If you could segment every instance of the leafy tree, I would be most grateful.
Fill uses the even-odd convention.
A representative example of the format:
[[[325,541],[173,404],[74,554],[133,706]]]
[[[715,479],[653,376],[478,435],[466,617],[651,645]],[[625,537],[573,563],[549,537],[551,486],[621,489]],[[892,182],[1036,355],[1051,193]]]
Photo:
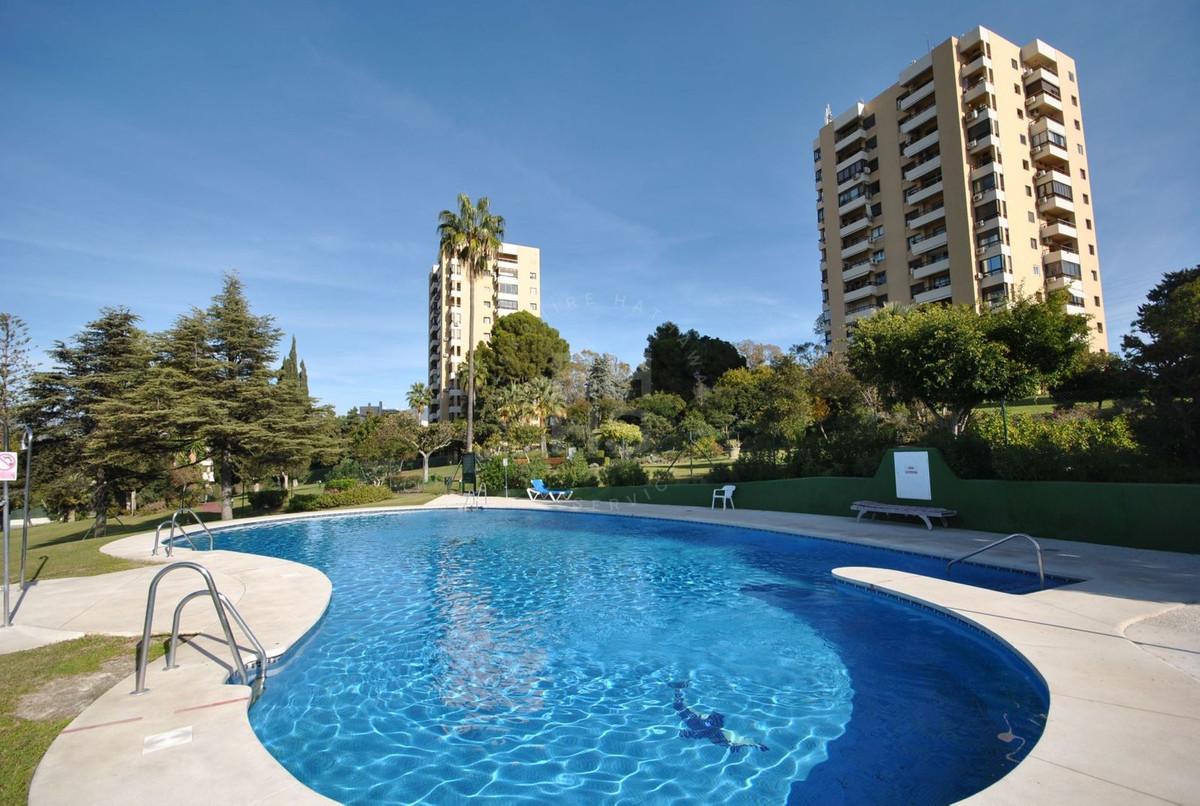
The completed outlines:
[[[784,355],[784,351],[776,345],[767,343],[759,343],[747,339],[736,343],[736,349],[746,362],[746,366],[752,368],[773,363]]]
[[[467,194],[458,194],[458,213],[445,209],[438,216],[439,250],[441,262],[458,264],[467,276],[469,293],[468,328],[468,386],[466,441],[467,449],[472,451],[474,443],[474,416],[476,385],[476,355],[477,341],[474,333],[476,284],[478,278],[493,271],[505,229],[504,218],[491,213],[488,197],[481,197],[474,204]]]
[[[402,470],[404,459],[415,456],[415,447],[411,432],[418,426],[411,416],[399,414],[371,415],[359,422],[351,439],[351,456],[358,462],[370,482],[376,485],[385,484],[388,478]]]
[[[1124,337],[1122,346],[1129,363],[1143,378],[1154,418],[1164,439],[1164,452],[1193,466],[1200,465],[1200,265],[1187,269],[1166,273],[1161,281],[1148,293],[1146,302],[1140,306],[1133,324],[1134,332]]]
[[[138,326],[139,318],[126,308],[104,308],[99,319],[88,324],[69,344],[59,341],[50,352],[55,368],[32,376],[30,416],[39,437],[39,459],[35,472],[53,507],[72,511],[88,499],[95,514],[95,536],[105,535],[108,509],[116,491],[133,489],[164,470],[166,457],[157,429],[140,429],[138,419],[148,417],[130,402],[147,381],[152,353],[147,335]],[[85,484],[86,493],[73,485]]]
[[[1068,407],[1078,403],[1095,403],[1098,412],[1102,407],[1104,401],[1130,397],[1137,392],[1137,380],[1121,357],[1107,353],[1092,353],[1088,352],[1078,357],[1070,370],[1051,387],[1050,393],[1058,405]]]
[[[10,439],[17,427],[18,413],[27,396],[30,377],[33,369],[29,356],[30,340],[25,322],[20,317],[0,311],[0,431]]]
[[[1064,297],[1056,293],[1044,302],[1022,301],[1006,309],[979,313],[969,306],[926,306],[904,309],[891,307],[857,324],[847,352],[851,368],[862,381],[876,385],[888,400],[901,403],[920,402],[953,434],[961,434],[975,408],[984,401],[1024,397],[1059,377],[1086,345],[1086,318],[1066,314]]]
[[[622,458],[627,460],[630,447],[641,444],[643,437],[641,430],[638,426],[632,424],[614,420],[609,420],[601,424],[596,431],[596,436],[601,440],[617,446]]]
[[[402,437],[422,458],[423,470],[423,482],[429,482],[429,459],[436,451],[442,450],[463,439],[463,434],[458,422],[439,421],[423,426],[414,422],[401,431]]]
[[[556,330],[541,319],[527,312],[521,311],[499,318],[493,327],[489,342],[479,347],[478,360],[490,386],[527,383],[539,377],[554,378],[570,360],[569,346]]]
[[[714,337],[703,336],[693,329],[683,333],[673,321],[661,324],[648,338],[645,356],[651,384],[655,390],[675,393],[690,403],[704,388],[711,386],[728,370],[746,365],[746,361],[732,344]]]
[[[673,422],[678,420],[685,410],[687,405],[683,398],[675,394],[660,391],[644,395],[631,402],[631,406],[645,413],[653,414]]]

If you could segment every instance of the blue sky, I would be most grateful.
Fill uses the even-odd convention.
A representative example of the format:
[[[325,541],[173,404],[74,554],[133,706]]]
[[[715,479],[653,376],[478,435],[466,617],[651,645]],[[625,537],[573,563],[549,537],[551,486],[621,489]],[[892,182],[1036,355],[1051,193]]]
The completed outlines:
[[[610,351],[635,364],[653,327],[666,319],[732,340],[747,338],[785,345],[809,340],[820,307],[810,145],[828,102],[836,113],[892,83],[901,68],[931,45],[982,24],[1021,44],[1037,36],[1077,58],[1088,139],[1111,344],[1113,348],[1160,273],[1200,262],[1196,240],[1200,3],[999,3],[983,9],[957,3],[834,4],[822,11],[798,2],[283,3],[55,3],[3,1],[0,6],[0,308],[26,318],[39,349],[77,331],[102,305],[127,304],[158,330],[191,305],[205,306],[228,269],[239,270],[255,306],[297,337],[317,395],[341,410],[370,401],[399,404],[409,383],[425,377],[426,274],[435,254],[435,216],[461,192],[487,196],[508,221],[508,240],[542,247],[544,314],[577,349]]]

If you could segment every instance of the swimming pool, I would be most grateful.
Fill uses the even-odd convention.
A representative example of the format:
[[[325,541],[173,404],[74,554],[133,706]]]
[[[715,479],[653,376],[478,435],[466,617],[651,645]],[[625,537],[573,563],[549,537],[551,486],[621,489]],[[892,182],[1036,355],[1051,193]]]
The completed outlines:
[[[251,725],[270,752],[303,783],[330,797],[347,803],[454,802],[476,795],[499,802],[944,803],[963,798],[1000,778],[1028,752],[1041,732],[1048,706],[1046,690],[1023,662],[991,638],[952,619],[833,580],[832,567],[866,564],[944,576],[944,562],[915,555],[741,528],[589,514],[492,510],[484,512],[433,511],[298,520],[216,531],[217,547],[294,559],[322,569],[334,584],[326,618],[272,672],[266,692],[250,711]],[[1016,591],[1030,587],[1029,575],[970,565],[954,579]]]

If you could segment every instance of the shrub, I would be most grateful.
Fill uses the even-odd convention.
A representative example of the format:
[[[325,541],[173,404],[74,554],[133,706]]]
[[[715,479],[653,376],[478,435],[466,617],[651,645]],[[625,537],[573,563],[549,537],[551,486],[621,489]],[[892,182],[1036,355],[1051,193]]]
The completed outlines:
[[[320,496],[313,494],[298,494],[290,497],[286,511],[290,513],[315,511],[322,508],[320,505]]]
[[[649,480],[645,470],[637,460],[618,460],[609,463],[601,471],[601,476],[606,486],[637,486],[646,484]]]
[[[590,468],[582,453],[577,451],[572,458],[566,460],[550,471],[546,482],[549,487],[571,489],[579,487],[586,487],[597,486],[599,482],[596,475]]]
[[[1125,417],[1099,418],[1070,411],[1050,416],[1013,415],[1009,418],[1008,445],[1004,444],[1002,419],[997,413],[986,413],[977,417],[972,430],[990,445],[995,473],[1004,480],[1059,480],[1094,481],[1139,480],[1140,452]]]
[[[672,471],[666,468],[658,468],[653,475],[653,481],[657,484],[672,484],[677,483]]]
[[[535,456],[527,460],[522,457],[510,457],[507,469],[507,485],[510,490],[525,491],[533,478],[546,480],[549,474],[549,466],[543,458]],[[505,469],[502,463],[502,457],[495,456],[479,465],[477,475],[480,483],[485,485],[490,494],[501,494],[505,485]]]
[[[257,511],[264,510],[272,510],[280,508],[283,504],[287,494],[284,490],[267,489],[248,493],[247,499],[252,509]]]
[[[349,478],[334,478],[327,482],[325,486],[325,491],[344,491],[359,485],[362,482]]]
[[[714,483],[769,480],[783,478],[790,475],[789,466],[755,455],[744,455],[730,465],[715,465],[707,475],[707,480]]]

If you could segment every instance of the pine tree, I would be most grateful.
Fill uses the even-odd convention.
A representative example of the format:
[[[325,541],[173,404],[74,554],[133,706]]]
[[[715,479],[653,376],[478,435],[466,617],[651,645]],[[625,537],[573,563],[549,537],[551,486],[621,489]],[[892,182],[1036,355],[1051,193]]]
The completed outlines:
[[[11,314],[0,312],[0,430],[10,439],[17,426],[17,413],[24,401],[32,369],[32,365],[29,359],[29,338],[26,324],[21,318]],[[6,445],[2,448],[6,450],[10,447]]]

